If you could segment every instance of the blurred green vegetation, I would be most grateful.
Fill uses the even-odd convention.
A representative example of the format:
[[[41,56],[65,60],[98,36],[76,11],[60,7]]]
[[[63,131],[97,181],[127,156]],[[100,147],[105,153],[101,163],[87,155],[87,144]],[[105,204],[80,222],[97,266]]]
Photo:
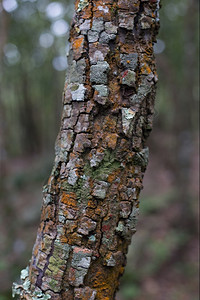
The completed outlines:
[[[46,151],[52,148],[59,125],[59,117],[61,106],[61,99],[64,82],[64,75],[67,65],[66,54],[68,47],[67,37],[69,30],[69,26],[73,11],[72,1],[65,1],[53,2],[44,0],[40,1],[27,1],[3,0],[1,6],[1,25],[3,37],[1,54],[2,56],[0,77],[1,81],[1,104],[4,134],[4,142],[7,152],[14,157],[21,155]]]
[[[198,47],[199,34],[198,27],[199,16],[197,0],[162,0],[162,8],[160,12],[161,28],[155,50],[159,75],[154,126],[154,130],[148,142],[150,149],[150,161],[144,182],[144,190],[141,196],[140,214],[137,232],[129,249],[128,262],[118,295],[118,300],[180,300],[198,300],[198,205],[197,201],[198,193]],[[25,267],[30,258],[40,216],[41,196],[42,186],[47,179],[51,169],[54,153],[54,144],[60,122],[61,100],[67,63],[65,55],[68,50],[67,36],[69,31],[69,26],[73,13],[73,1],[27,0],[1,0],[0,5],[0,169],[0,208],[1,212],[0,225],[0,300],[11,300],[11,282],[18,280],[20,270]]]

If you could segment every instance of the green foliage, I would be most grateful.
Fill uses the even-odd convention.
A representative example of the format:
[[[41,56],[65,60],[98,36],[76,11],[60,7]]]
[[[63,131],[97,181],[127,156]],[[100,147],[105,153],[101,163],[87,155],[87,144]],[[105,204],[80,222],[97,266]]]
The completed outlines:
[[[5,294],[0,295],[0,300],[6,300],[11,299],[11,295],[9,293],[5,293]]]
[[[40,183],[44,181],[44,178],[46,178],[49,176],[52,165],[52,160],[47,158],[30,168],[25,170],[19,171],[13,174],[13,176],[10,176],[9,181],[13,188],[20,189],[24,186],[26,186],[31,185],[36,183]]]
[[[165,238],[150,241],[149,248],[148,246],[151,258],[152,256],[151,263],[143,269],[145,273],[149,273],[150,275],[154,274],[158,270],[159,270],[162,265],[171,257],[174,250],[178,248],[187,241],[188,236],[183,232],[183,233],[180,232],[175,230],[171,230]]]
[[[159,79],[157,95],[156,110],[156,116],[155,121],[166,131],[171,132],[176,126],[176,122],[182,125],[183,128],[186,127],[185,123],[187,116],[191,121],[191,129],[198,130],[198,110],[199,94],[198,90],[199,82],[198,59],[199,42],[198,23],[199,15],[197,2],[188,0],[170,0],[168,1],[162,1],[162,8],[160,12],[161,27],[159,33],[159,38],[164,44],[164,50],[157,54]]]
[[[174,190],[170,190],[172,191],[168,191],[166,194],[151,196],[153,197],[143,197],[143,200],[141,204],[140,205],[140,212],[144,215],[156,214],[169,206],[172,202],[176,194]]]
[[[135,284],[133,283],[129,285],[128,284],[124,285],[121,291],[121,292],[123,296],[123,300],[131,300],[139,296],[141,291],[140,292],[140,288]]]
[[[1,78],[1,104],[3,111],[3,116],[6,123],[4,130],[6,149],[10,155],[16,156],[17,155],[39,152],[53,146],[58,129],[60,120],[61,100],[66,62],[66,52],[67,50],[66,37],[68,33],[63,31],[64,25],[66,28],[71,21],[72,11],[72,0],[66,1],[62,0],[58,2],[48,1],[18,1],[18,7],[13,11],[7,15],[8,23],[8,27],[5,32],[7,39],[3,49],[4,53],[1,63],[0,80]],[[49,5],[56,3],[62,10],[59,15],[55,16],[54,8]],[[48,14],[50,10],[50,17]]]
[[[7,262],[3,260],[0,260],[0,271],[6,270],[7,266]]]

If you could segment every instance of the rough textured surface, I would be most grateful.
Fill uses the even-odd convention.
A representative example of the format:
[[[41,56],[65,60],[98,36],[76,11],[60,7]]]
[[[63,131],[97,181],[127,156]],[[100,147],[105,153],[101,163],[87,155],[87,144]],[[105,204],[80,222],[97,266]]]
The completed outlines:
[[[54,166],[48,182],[44,187],[41,220],[29,267],[21,273],[22,285],[14,284],[13,293],[20,295],[20,299],[65,299],[114,300],[120,277],[123,273],[126,261],[126,255],[132,236],[136,230],[139,202],[138,198],[142,185],[142,180],[148,161],[148,150],[145,143],[151,129],[154,109],[155,85],[157,81],[153,51],[153,44],[159,26],[158,21],[159,0],[146,1],[142,0],[127,1],[107,0],[103,1],[77,0],[75,4],[76,12],[71,28],[69,64],[63,96],[63,110],[61,127],[56,143],[56,154]]]

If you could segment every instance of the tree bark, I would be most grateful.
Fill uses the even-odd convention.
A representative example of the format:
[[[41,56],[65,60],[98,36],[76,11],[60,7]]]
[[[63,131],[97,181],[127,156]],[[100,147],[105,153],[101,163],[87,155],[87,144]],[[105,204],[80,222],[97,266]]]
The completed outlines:
[[[88,299],[109,300],[114,299],[119,283],[119,279],[124,271],[128,246],[135,231],[139,202],[138,198],[142,185],[142,180],[148,161],[148,149],[145,144],[152,126],[155,92],[155,87],[157,80],[153,51],[153,43],[159,27],[159,0],[146,1],[112,0],[77,0],[75,4],[76,13],[72,23],[70,36],[71,48],[69,55],[69,64],[63,96],[63,109],[61,127],[56,143],[56,153],[54,166],[50,177],[43,190],[44,194],[41,221],[29,266],[21,272],[22,285],[14,284],[13,292],[19,294],[21,299]]]

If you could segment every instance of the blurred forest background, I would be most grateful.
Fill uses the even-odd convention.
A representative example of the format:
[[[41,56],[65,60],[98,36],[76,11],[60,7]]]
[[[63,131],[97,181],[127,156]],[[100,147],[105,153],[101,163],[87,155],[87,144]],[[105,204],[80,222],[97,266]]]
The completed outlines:
[[[199,300],[198,285],[198,143],[198,42],[199,37],[198,24],[199,20],[198,9],[198,0],[162,0],[161,27],[155,50],[159,74],[154,129],[148,142],[150,149],[150,161],[144,182],[144,189],[141,195],[140,215],[138,225],[138,230],[129,249],[128,262],[118,299],[123,300]],[[11,282],[18,280],[22,268],[26,267],[32,251],[40,216],[42,184],[47,180],[53,163],[54,153],[54,144],[60,123],[61,101],[65,74],[67,67],[66,53],[68,49],[67,38],[74,7],[71,0],[52,1],[48,0],[0,0],[0,204],[0,300],[11,300]]]

